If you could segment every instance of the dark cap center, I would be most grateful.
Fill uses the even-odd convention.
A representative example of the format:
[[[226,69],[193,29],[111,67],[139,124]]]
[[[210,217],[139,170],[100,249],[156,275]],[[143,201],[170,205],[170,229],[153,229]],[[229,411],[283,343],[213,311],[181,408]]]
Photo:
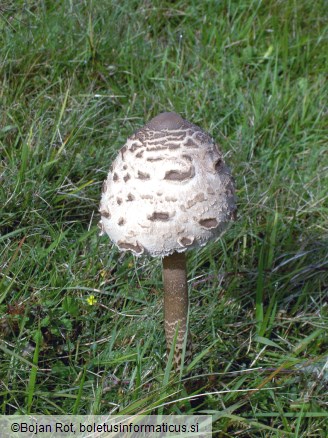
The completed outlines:
[[[151,129],[156,130],[162,130],[166,129],[171,130],[177,130],[179,129],[188,123],[181,116],[176,113],[172,112],[163,112],[149,121],[146,126]]]

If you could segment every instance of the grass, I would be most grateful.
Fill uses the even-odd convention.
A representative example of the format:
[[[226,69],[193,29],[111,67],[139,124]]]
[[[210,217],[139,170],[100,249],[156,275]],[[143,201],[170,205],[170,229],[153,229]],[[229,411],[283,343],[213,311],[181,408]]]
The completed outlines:
[[[325,437],[327,433],[328,224],[327,59],[327,6],[325,1],[207,1],[81,1],[2,1],[0,8],[0,252],[0,414],[33,413],[51,414],[212,413],[217,436]],[[151,117],[164,110],[174,110],[211,133],[220,144],[237,182],[239,218],[222,239],[188,255],[191,304],[190,325],[195,347],[194,361],[180,377],[170,373],[165,360],[160,261],[122,256],[97,229],[101,184],[113,159],[127,137]]]

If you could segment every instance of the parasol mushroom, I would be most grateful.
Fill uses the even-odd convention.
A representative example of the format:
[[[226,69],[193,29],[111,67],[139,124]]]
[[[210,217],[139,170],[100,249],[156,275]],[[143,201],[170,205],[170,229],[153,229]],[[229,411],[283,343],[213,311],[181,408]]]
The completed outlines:
[[[111,167],[107,178],[103,184],[100,211],[101,216],[100,227],[103,233],[107,233],[121,251],[130,251],[137,256],[146,255],[163,258],[164,308],[165,332],[168,351],[172,348],[176,334],[174,361],[178,369],[181,365],[183,346],[187,336],[188,294],[185,252],[191,248],[202,247],[210,240],[219,237],[230,222],[234,220],[236,211],[234,182],[229,169],[224,162],[223,156],[212,138],[197,126],[185,120],[178,114],[171,112],[164,112],[155,117],[131,136],[119,152]],[[185,359],[191,354],[188,342]]]

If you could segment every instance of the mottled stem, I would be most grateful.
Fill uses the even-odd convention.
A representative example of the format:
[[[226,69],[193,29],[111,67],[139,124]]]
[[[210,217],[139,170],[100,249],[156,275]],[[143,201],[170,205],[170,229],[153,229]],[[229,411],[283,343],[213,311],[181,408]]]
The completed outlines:
[[[168,354],[174,342],[174,338],[177,330],[177,336],[174,354],[174,361],[176,368],[180,369],[181,363],[184,340],[187,335],[188,300],[187,274],[186,267],[186,258],[184,253],[175,253],[171,255],[163,258],[163,272],[164,294],[164,309],[165,331]],[[186,351],[186,355],[190,353]]]

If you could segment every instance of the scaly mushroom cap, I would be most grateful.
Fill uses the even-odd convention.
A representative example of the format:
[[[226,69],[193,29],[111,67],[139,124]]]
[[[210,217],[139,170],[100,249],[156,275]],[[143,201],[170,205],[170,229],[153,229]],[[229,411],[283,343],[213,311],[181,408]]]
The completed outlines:
[[[103,186],[100,208],[101,217],[100,226],[102,231],[107,233],[121,251],[132,251],[135,255],[149,254],[153,256],[167,256],[176,251],[183,252],[190,248],[205,245],[208,240],[218,237],[234,217],[236,212],[234,183],[229,168],[225,165],[222,154],[211,137],[198,127],[181,118],[178,114],[166,112],[155,117],[130,137],[120,151],[111,168]]]

